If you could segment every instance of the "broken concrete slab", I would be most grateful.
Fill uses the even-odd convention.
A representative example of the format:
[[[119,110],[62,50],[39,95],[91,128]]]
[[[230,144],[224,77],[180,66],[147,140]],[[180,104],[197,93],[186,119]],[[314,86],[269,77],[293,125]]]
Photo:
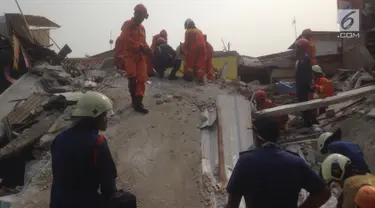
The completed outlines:
[[[11,141],[6,145],[0,149],[0,159],[6,158],[9,157],[25,148],[34,143],[46,132],[55,121],[58,117],[59,113],[55,113],[45,118],[30,128],[25,130],[19,137]]]
[[[271,116],[286,115],[291,113],[319,108],[324,107],[338,103],[356,99],[370,95],[375,92],[375,86],[369,86],[361,88],[352,90],[341,93],[335,96],[330,97],[323,99],[315,99],[310,101],[304,102],[285,105],[272,108],[261,111],[255,113],[256,116]]]
[[[39,80],[39,77],[30,73],[26,73],[0,95],[0,120],[1,120],[10,113],[13,109],[17,102],[11,102],[9,101],[28,98],[32,93],[37,92],[43,92],[40,87],[41,87],[37,81]]]

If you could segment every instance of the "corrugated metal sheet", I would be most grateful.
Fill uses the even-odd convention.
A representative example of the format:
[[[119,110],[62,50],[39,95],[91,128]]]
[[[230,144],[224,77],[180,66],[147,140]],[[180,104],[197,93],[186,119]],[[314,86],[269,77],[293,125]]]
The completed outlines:
[[[41,105],[46,98],[42,93],[33,93],[32,95],[27,98],[25,102],[24,102],[19,106],[15,107],[6,117],[11,125],[14,124],[19,124],[21,123],[27,118],[31,115],[31,112]]]
[[[222,127],[223,144],[224,152],[224,157],[227,177],[230,178],[232,171],[239,157],[239,153],[248,149],[253,143],[253,133],[249,126],[251,123],[251,109],[249,101],[243,97],[239,95],[219,95],[217,99],[216,105],[220,108],[220,114],[217,118],[221,119]],[[242,200],[240,207],[245,207],[244,201]]]
[[[260,60],[258,58],[246,56],[241,56],[239,60],[239,65],[241,65],[247,67],[257,68],[264,67],[264,66]]]

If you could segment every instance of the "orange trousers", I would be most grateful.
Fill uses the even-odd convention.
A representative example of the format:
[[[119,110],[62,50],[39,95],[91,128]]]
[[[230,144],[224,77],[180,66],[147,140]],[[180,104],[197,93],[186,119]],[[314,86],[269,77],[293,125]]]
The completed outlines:
[[[148,55],[146,59],[147,69],[148,76],[154,75],[153,74],[154,72],[152,59],[152,55]]]
[[[207,75],[207,79],[213,81],[217,78],[216,77],[214,69],[212,65],[207,68],[207,73],[206,71]],[[212,61],[211,59],[210,61]]]
[[[203,50],[198,49],[196,50],[191,52],[186,55],[185,54],[184,69],[184,76],[196,76],[199,81],[203,81],[204,80],[206,64],[206,54],[202,53]]]
[[[142,57],[137,57],[139,58],[131,57],[125,57],[124,61],[125,69],[128,78],[131,78],[135,77],[136,79],[135,95],[140,96],[144,96],[145,91],[146,87],[146,83],[148,75],[147,70],[146,57],[144,56]]]

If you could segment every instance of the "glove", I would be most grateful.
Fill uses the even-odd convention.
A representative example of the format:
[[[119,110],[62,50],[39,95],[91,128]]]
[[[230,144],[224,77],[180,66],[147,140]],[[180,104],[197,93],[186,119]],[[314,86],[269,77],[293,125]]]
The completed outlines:
[[[144,48],[143,45],[140,45],[140,49],[139,47],[140,52],[146,55],[151,55],[152,53],[151,49],[149,48]]]

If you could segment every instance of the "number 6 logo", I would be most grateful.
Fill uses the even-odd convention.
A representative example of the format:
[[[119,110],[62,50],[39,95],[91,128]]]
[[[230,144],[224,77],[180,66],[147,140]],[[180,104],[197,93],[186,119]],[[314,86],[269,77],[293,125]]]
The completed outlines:
[[[351,15],[356,13],[356,11],[352,11],[350,12],[343,17],[340,23],[341,28],[345,30],[346,30],[350,29],[353,25],[354,24],[354,20],[352,16],[351,18]]]

